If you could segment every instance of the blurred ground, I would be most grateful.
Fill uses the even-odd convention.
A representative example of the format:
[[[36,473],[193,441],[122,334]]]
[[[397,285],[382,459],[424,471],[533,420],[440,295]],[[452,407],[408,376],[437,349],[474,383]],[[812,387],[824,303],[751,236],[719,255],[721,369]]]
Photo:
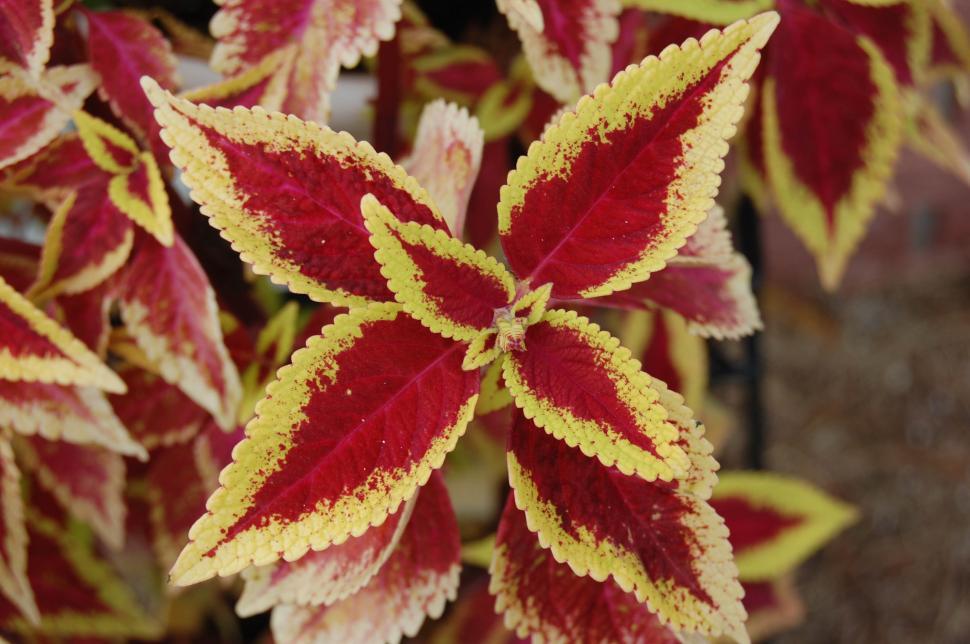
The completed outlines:
[[[764,349],[768,468],[801,476],[860,507],[862,520],[801,569],[798,582],[809,614],[806,623],[775,642],[928,642],[945,644],[970,641],[970,207],[970,189],[907,155],[900,164],[898,189],[903,203],[896,214],[881,214],[852,266],[844,288],[832,296],[819,291],[807,256],[776,221],[766,220],[763,232],[767,251]]]

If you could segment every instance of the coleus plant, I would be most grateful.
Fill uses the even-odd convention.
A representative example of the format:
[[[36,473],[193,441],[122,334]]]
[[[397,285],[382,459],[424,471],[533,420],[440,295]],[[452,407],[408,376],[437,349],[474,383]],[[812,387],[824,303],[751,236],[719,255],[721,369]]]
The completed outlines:
[[[316,300],[351,308],[296,352],[256,408],[256,413],[170,575],[179,586],[248,569],[250,582],[269,591],[243,604],[246,611],[278,604],[273,619],[284,639],[336,637],[370,627],[375,640],[413,633],[425,614],[436,615],[457,588],[458,552],[453,513],[435,474],[469,422],[477,402],[481,368],[501,360],[503,381],[519,411],[509,440],[508,465],[515,501],[502,525],[527,522],[529,538],[579,574],[601,581],[609,576],[657,615],[658,629],[746,639],[741,593],[724,523],[708,503],[717,467],[700,427],[680,396],[641,370],[640,363],[595,323],[556,303],[581,302],[588,306],[670,270],[721,270],[723,225],[715,221],[696,247],[718,252],[678,254],[712,210],[728,141],[742,115],[748,82],[778,18],[771,12],[672,47],[621,73],[568,110],[523,157],[502,190],[498,210],[500,239],[510,269],[457,238],[462,185],[435,174],[470,164],[468,115],[447,108],[432,129],[453,155],[425,164],[420,140],[408,165],[427,187],[365,143],[305,120],[257,109],[218,110],[174,96],[149,79],[142,80],[166,144],[203,212],[255,271]],[[496,549],[496,592],[515,592],[517,581],[504,574],[516,554]],[[725,336],[751,331],[758,319],[736,305],[741,317],[724,326]],[[387,601],[390,609],[374,619],[373,601]],[[311,588],[300,578],[332,582]]]

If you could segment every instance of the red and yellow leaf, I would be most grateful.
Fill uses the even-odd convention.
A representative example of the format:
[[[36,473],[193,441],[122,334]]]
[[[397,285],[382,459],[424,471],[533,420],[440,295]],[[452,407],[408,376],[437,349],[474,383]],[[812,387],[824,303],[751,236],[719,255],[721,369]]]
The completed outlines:
[[[427,190],[440,211],[454,237],[462,238],[468,202],[480,167],[484,142],[484,134],[477,119],[458,105],[437,100],[425,106],[419,121],[411,155],[400,163]]]
[[[154,549],[159,562],[165,568],[169,568],[175,561],[188,540],[188,534],[193,524],[205,510],[205,501],[212,489],[204,472],[198,467],[194,446],[189,442],[156,449],[152,454],[145,480],[147,484],[147,499],[150,505],[149,518]]]
[[[30,83],[20,75],[8,74],[0,76],[0,168],[14,164],[36,153],[53,140],[69,123],[73,112],[80,108],[83,102],[97,85],[97,77],[88,65],[76,65],[69,67],[53,67],[45,71],[38,83]],[[38,93],[38,87],[44,87],[44,95]]]
[[[154,373],[135,367],[120,369],[119,373],[128,388],[125,395],[113,395],[109,398],[114,412],[133,437],[148,451],[189,441],[201,432],[209,418],[209,414],[190,399],[179,389]]]
[[[611,45],[620,32],[618,19],[621,9],[620,0],[497,0],[497,6],[505,14],[510,26],[518,33],[537,84],[563,103],[574,103],[581,95],[591,92],[598,84],[608,81],[611,68]]]
[[[282,558],[292,562],[311,549],[320,550],[381,523],[421,486],[454,447],[472,415],[477,396],[478,374],[460,369],[464,346],[439,337],[405,315],[396,304],[375,304],[339,317],[305,348],[295,353],[291,365],[282,369],[247,427],[247,438],[233,450],[233,463],[220,475],[221,486],[208,501],[208,512],[191,528],[190,541],[172,571],[172,582],[184,586],[218,574],[233,574],[250,564],[265,565]]]
[[[122,455],[100,447],[81,445],[59,440],[52,441],[34,436],[22,441],[24,462],[39,484],[49,491],[65,511],[87,524],[102,541],[112,549],[121,549],[125,538],[125,507],[124,503],[125,471]]]
[[[13,604],[26,619],[36,624],[40,618],[27,574],[27,544],[28,537],[25,525],[23,501],[20,476],[11,447],[9,433],[5,432],[0,438],[0,594]]]
[[[6,71],[10,68],[20,68],[35,76],[39,76],[49,59],[50,49],[54,39],[54,9],[52,0],[0,0],[0,70]]]
[[[741,603],[742,592],[724,523],[706,502],[690,494],[681,494],[606,467],[549,436],[520,415],[510,435],[508,460],[510,478],[517,506],[526,514],[529,529],[537,533],[540,545],[551,550],[555,560],[568,563],[574,572],[601,581],[610,576],[623,590],[634,593],[662,622],[679,631],[713,636],[726,635],[745,642],[744,621],[746,615]]]
[[[670,311],[628,311],[624,316],[620,340],[643,365],[643,370],[665,383],[671,389],[683,395],[690,408],[700,410],[707,396],[709,371],[707,346],[704,340],[688,332],[688,323],[677,314]]]
[[[370,582],[392,554],[408,524],[413,511],[414,498],[403,504],[380,525],[370,528],[361,535],[321,551],[310,551],[294,562],[280,562],[267,566],[247,568],[241,573],[247,584],[236,606],[237,615],[245,617],[269,610],[278,604],[294,604],[304,606],[330,606],[355,594]]]
[[[877,46],[894,71],[900,84],[913,85],[921,81],[929,59],[931,46],[931,33],[930,14],[923,1],[900,0],[876,2],[864,0],[822,0],[820,4],[827,13],[856,33],[868,37]]]
[[[764,150],[768,178],[782,216],[815,256],[822,282],[828,288],[835,288],[884,191],[900,146],[903,123],[902,106],[893,72],[871,40],[854,34],[811,9],[788,3],[777,39],[782,45],[771,49],[769,74],[763,86]]]
[[[182,97],[194,103],[204,103],[214,107],[223,107],[230,108],[238,106],[250,108],[258,105],[271,112],[280,110],[286,95],[287,74],[279,73],[281,67],[292,63],[292,58],[287,50],[283,49],[272,52],[263,58],[259,63],[221,81],[183,93]]]
[[[37,280],[28,293],[37,301],[63,294],[78,294],[95,288],[117,272],[128,260],[133,246],[134,230],[130,220],[112,203],[105,183],[93,183],[71,194],[57,207],[47,228]]]
[[[495,613],[496,601],[488,591],[488,578],[483,578],[468,584],[463,584],[454,605],[443,618],[434,623],[426,640],[431,644],[453,644],[457,642],[479,642],[491,644],[527,644],[530,640],[517,637],[514,632],[506,628],[501,615]]]
[[[28,436],[38,436],[51,441],[64,441],[85,445],[95,445],[127,455],[145,459],[147,455],[143,448],[135,442],[115,415],[102,392],[91,387],[69,387],[37,382],[19,382],[0,380],[0,426],[9,427],[18,433]]]
[[[360,591],[330,606],[305,607],[284,604],[274,609],[271,622],[274,638],[279,642],[308,643],[340,642],[347,644],[370,644],[376,642],[399,642],[403,636],[415,636],[426,618],[437,618],[443,613],[446,603],[456,597],[459,583],[460,563],[460,544],[458,527],[447,492],[440,476],[435,474],[418,493],[411,518],[391,556],[372,580]]]
[[[112,565],[98,554],[95,541],[86,527],[77,521],[68,521],[65,525],[36,511],[28,515],[28,575],[41,617],[39,626],[31,625],[7,603],[0,601],[0,629],[5,633],[13,632],[33,638],[42,635],[76,641],[104,638],[154,639],[162,635],[162,625],[138,604],[135,593]]]
[[[146,236],[141,242],[133,260],[126,269],[119,292],[120,309],[125,324],[136,342],[166,381],[180,388],[187,396],[212,415],[225,428],[234,427],[241,393],[238,373],[224,345],[215,296],[207,277],[193,254],[181,239],[176,237],[171,247],[165,247]]]
[[[366,196],[360,204],[366,227],[371,233],[371,243],[376,250],[375,256],[390,289],[407,313],[436,333],[460,341],[470,341],[492,325],[496,310],[508,306],[515,297],[515,279],[497,260],[451,236],[447,231],[420,224],[402,222],[373,196]]]
[[[592,644],[607,644],[617,642],[648,642],[652,644],[675,644],[681,641],[677,634],[661,623],[653,613],[631,593],[624,591],[614,580],[597,581],[587,576],[577,576],[568,565],[556,561],[550,551],[541,547],[536,535],[527,527],[525,514],[516,507],[513,499],[509,497],[500,521],[491,568],[490,592],[496,596],[495,609],[504,614],[505,625],[522,638],[532,637],[536,641],[559,643],[582,642]]]
[[[163,178],[153,155],[149,152],[141,152],[135,141],[113,126],[80,110],[74,117],[82,143],[91,158],[101,170],[113,175],[107,185],[107,193],[112,205],[157,238],[164,245],[171,246],[173,238],[173,228],[171,211]]]
[[[479,397],[475,412],[477,416],[489,414],[507,407],[513,404],[512,396],[504,385],[503,372],[504,357],[500,355],[490,364],[483,374]]]
[[[744,603],[749,616],[746,626],[752,641],[764,641],[800,625],[805,619],[806,609],[799,595],[792,575],[787,575],[777,580],[769,582],[743,583],[745,591]]]
[[[687,319],[691,333],[706,337],[734,339],[751,334],[762,327],[758,306],[751,288],[751,269],[747,261],[741,254],[734,251],[723,210],[716,206],[674,258],[662,269],[650,275],[648,280],[635,284],[628,290],[606,296],[597,301],[604,304],[626,308],[652,308],[657,305],[674,311]]]
[[[930,47],[929,72],[931,76],[959,76],[967,73],[970,68],[970,33],[961,18],[947,0],[929,0],[926,5],[931,17],[931,43]]]
[[[221,8],[210,24],[211,33],[218,41],[210,62],[213,68],[225,74],[235,74],[259,64],[267,55],[285,49],[293,61],[278,72],[286,75],[286,97],[282,110],[309,120],[325,123],[329,114],[329,95],[335,86],[340,67],[354,67],[363,57],[376,54],[379,41],[391,39],[394,33],[394,25],[400,17],[400,0],[217,0]]]
[[[158,126],[153,117],[153,108],[147,98],[136,89],[142,76],[149,76],[166,89],[174,90],[178,86],[177,64],[169,43],[162,33],[149,22],[135,14],[121,11],[108,11],[102,12],[84,11],[87,22],[87,44],[89,60],[102,79],[99,89],[100,96],[110,103],[113,112],[157,151],[164,151],[165,147],[157,140]]]
[[[715,25],[726,25],[736,21],[748,18],[760,12],[771,9],[775,5],[775,0],[621,0],[625,6],[677,16],[688,19]]]
[[[857,519],[857,513],[854,508],[829,496],[806,482],[772,473],[739,471],[722,473],[711,504],[726,523],[731,533],[731,539],[742,581],[758,582],[776,579],[794,569],[836,535]]]
[[[691,39],[615,76],[611,85],[599,87],[591,97],[580,100],[574,112],[567,112],[519,162],[502,191],[498,208],[501,242],[512,267],[520,278],[536,284],[553,283],[553,298],[594,297],[620,291],[662,269],[713,207],[728,141],[742,115],[748,80],[760,60],[759,52],[778,23],[777,14],[769,13],[705,35],[700,42]]]
[[[524,338],[525,350],[509,352],[504,359],[504,380],[517,406],[543,430],[608,466],[615,465],[620,471],[650,480],[669,480],[685,476],[690,466],[688,457],[676,443],[679,432],[667,422],[668,415],[652,385],[652,380],[615,338],[575,312],[554,310],[546,313],[542,320],[527,329]]]
[[[88,154],[77,132],[60,135],[38,153],[16,164],[4,168],[0,175],[0,185],[12,191],[23,192],[32,198],[45,204],[49,209],[54,210],[68,195],[92,183],[105,183],[111,177],[96,166]]]
[[[146,91],[157,108],[156,117],[163,126],[163,138],[172,148],[172,161],[184,171],[183,177],[203,212],[255,271],[316,300],[356,306],[374,300],[393,299],[373,255],[360,211],[361,198],[369,192],[403,221],[448,228],[425,190],[385,155],[376,153],[368,143],[355,141],[346,133],[337,133],[316,124],[261,110],[215,110],[175,98],[146,81]]]
[[[37,308],[0,278],[0,373],[4,380],[62,384],[60,385],[88,385],[119,393],[124,391],[124,384],[99,358],[85,347],[83,343]]]

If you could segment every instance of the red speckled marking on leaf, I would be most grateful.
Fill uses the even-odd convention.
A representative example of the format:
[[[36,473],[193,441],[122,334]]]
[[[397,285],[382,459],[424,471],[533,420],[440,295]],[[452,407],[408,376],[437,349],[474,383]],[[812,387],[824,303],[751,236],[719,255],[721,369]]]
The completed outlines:
[[[813,11],[790,2],[781,5],[782,19],[769,47],[770,73],[776,82],[776,97],[782,148],[791,161],[797,178],[816,194],[824,207],[830,229],[834,226],[834,207],[849,192],[855,173],[865,164],[862,155],[866,139],[866,129],[875,112],[874,100],[879,93],[870,74],[870,58],[851,32]]]
[[[621,268],[635,261],[654,238],[663,235],[669,185],[676,178],[684,151],[682,136],[697,126],[705,106],[704,97],[718,83],[721,72],[733,57],[728,55],[698,82],[685,88],[680,96],[674,96],[663,106],[646,115],[628,117],[627,126],[601,136],[592,130],[568,164],[568,174],[542,174],[528,187],[524,201],[512,207],[510,230],[500,238],[511,265],[518,275],[530,277],[535,284],[554,283],[553,297],[577,297],[583,289],[605,282]]]
[[[755,547],[772,539],[783,532],[802,523],[802,517],[786,516],[769,507],[754,505],[742,497],[723,497],[710,500],[710,504],[725,521],[730,531],[730,541],[736,554],[750,548]]]
[[[446,225],[427,206],[418,203],[404,190],[397,187],[374,167],[352,165],[350,160],[341,161],[331,156],[314,155],[308,150],[273,151],[265,144],[248,144],[230,140],[190,117],[190,122],[204,133],[210,144],[223,154],[237,190],[243,194],[246,211],[262,221],[266,234],[273,240],[278,255],[298,265],[303,274],[332,288],[342,288],[352,293],[379,300],[393,300],[375,260],[360,211],[360,199],[367,194],[373,194],[402,221],[411,221],[446,230]]]
[[[492,325],[494,310],[509,305],[509,295],[502,283],[492,275],[485,273],[477,267],[442,258],[423,245],[405,243],[399,235],[395,235],[423,274],[425,285],[422,292],[439,304],[438,312],[456,323],[485,329]]]
[[[458,410],[477,390],[478,374],[460,370],[465,346],[442,338],[402,313],[392,320],[372,321],[361,326],[361,337],[350,347],[334,357],[334,364],[320,365],[320,371],[338,369],[337,383],[331,383],[321,373],[322,388],[312,391],[301,412],[307,417],[291,434],[292,445],[281,459],[281,468],[271,474],[251,496],[252,504],[225,533],[223,540],[209,551],[209,555],[240,533],[274,520],[292,522],[311,512],[318,504],[332,502],[365,483],[374,471],[392,472],[408,468],[424,456],[433,441],[439,438],[441,430],[456,423]],[[411,425],[406,435],[401,434],[403,418]]]
[[[822,0],[823,7],[846,26],[857,33],[868,36],[879,48],[894,70],[900,83],[912,86],[914,78],[909,59],[909,41],[915,37],[911,29],[910,17],[912,12],[924,10],[907,2],[886,6],[866,6],[843,0]]]
[[[517,508],[510,496],[503,512],[496,539],[497,560],[493,567],[492,589],[506,606],[507,616],[517,621],[516,626],[528,634],[544,636],[545,641],[566,642],[648,642],[652,644],[674,644],[680,641],[673,631],[661,624],[655,615],[631,593],[624,592],[612,579],[599,582],[587,576],[577,576],[567,564],[557,562],[550,551],[541,547],[535,534],[528,529],[524,513]]]
[[[561,326],[555,327],[546,322],[538,322],[527,329],[525,339],[526,350],[515,354],[521,375],[527,387],[541,397],[550,401],[555,407],[567,410],[577,418],[605,425],[631,443],[660,458],[653,442],[638,425],[637,420],[629,407],[625,405],[614,381],[608,372],[600,368],[609,359],[607,351],[589,345],[589,340],[573,329]]]
[[[614,468],[608,468],[542,431],[519,413],[509,439],[509,450],[531,479],[541,499],[553,507],[561,530],[576,538],[581,528],[589,531],[597,540],[608,540],[637,557],[652,582],[667,580],[688,591],[701,602],[710,604],[714,601],[701,586],[695,570],[696,558],[691,549],[701,546],[682,518],[691,511],[685,499],[637,477],[624,475]]]

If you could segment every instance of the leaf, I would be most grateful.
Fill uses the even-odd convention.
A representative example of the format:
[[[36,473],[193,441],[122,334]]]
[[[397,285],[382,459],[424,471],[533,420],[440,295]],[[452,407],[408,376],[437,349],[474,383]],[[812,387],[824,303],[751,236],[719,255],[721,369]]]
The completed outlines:
[[[171,247],[165,247],[145,236],[123,276],[119,299],[122,318],[136,342],[166,381],[178,387],[198,405],[213,415],[223,428],[234,427],[241,393],[238,373],[227,352],[220,327],[215,295],[204,272],[193,254],[181,239],[176,237]]]
[[[23,292],[34,281],[40,256],[40,246],[18,239],[6,237],[0,237],[0,276],[14,289]]]
[[[788,4],[777,40],[786,45],[771,49],[769,74],[763,86],[764,120],[764,151],[769,181],[781,215],[815,256],[823,285],[830,289],[837,287],[849,257],[862,235],[882,196],[901,142],[902,108],[892,70],[872,42],[856,35],[809,9]]]
[[[394,25],[400,17],[400,0],[249,0],[217,0],[221,8],[210,23],[210,31],[218,41],[210,62],[214,69],[225,74],[235,74],[258,64],[270,53],[284,49],[293,57],[292,63],[280,71],[286,74],[287,86],[283,111],[310,120],[326,122],[329,112],[329,95],[335,86],[340,67],[354,67],[363,57],[376,54],[379,41],[391,39],[394,33]]]
[[[156,117],[163,128],[163,138],[172,148],[172,161],[183,170],[183,180],[192,188],[192,196],[213,224],[258,274],[266,274],[295,293],[305,293],[315,300],[354,306],[392,298],[373,256],[360,211],[360,199],[370,192],[403,221],[413,221],[445,230],[446,225],[425,190],[385,155],[376,153],[367,142],[356,143],[350,135],[278,114],[269,114],[259,108],[229,112],[196,105],[171,96],[147,80],[143,87],[157,108]]]
[[[446,602],[456,598],[459,583],[460,563],[460,544],[458,526],[445,488],[440,475],[434,474],[419,492],[411,519],[392,555],[369,584],[355,594],[333,605],[308,608],[284,604],[274,609],[271,620],[274,638],[281,642],[305,643],[342,642],[348,644],[370,644],[376,642],[399,642],[404,635],[411,637],[416,635],[427,616],[434,619],[442,615]]]
[[[257,403],[263,397],[265,389],[275,378],[277,369],[287,362],[293,350],[296,336],[299,311],[299,304],[291,301],[282,307],[263,327],[256,340],[255,353],[253,359],[242,374],[242,387],[243,393],[238,422],[243,425],[251,418]]]
[[[477,416],[489,414],[507,407],[513,403],[512,396],[504,385],[502,374],[504,359],[501,355],[486,368],[482,380],[480,394],[475,412]]]
[[[0,76],[0,168],[14,164],[36,153],[53,140],[69,123],[72,113],[78,109],[97,84],[97,77],[88,65],[75,65],[70,67],[51,67],[44,72],[40,82],[50,86],[50,91],[58,94],[59,103],[55,104],[52,97],[38,95],[37,88],[18,75],[9,74]]]
[[[668,415],[652,385],[652,380],[615,338],[575,312],[554,310],[546,313],[542,321],[527,328],[524,341],[525,350],[508,353],[504,360],[504,381],[518,407],[542,429],[588,456],[595,456],[605,466],[613,465],[626,474],[635,474],[647,480],[682,478],[690,467],[685,453],[675,445],[679,433],[667,422]]]
[[[506,17],[511,28],[517,32],[522,42],[525,54],[538,85],[562,103],[571,103],[609,79],[611,67],[611,45],[620,32],[618,19],[621,9],[619,0],[497,0],[496,5]]]
[[[566,564],[557,562],[550,551],[541,547],[537,538],[527,527],[525,514],[515,507],[514,500],[510,497],[501,518],[491,569],[490,592],[496,596],[496,610],[504,614],[506,627],[514,630],[520,638],[532,637],[537,641],[561,643],[574,642],[600,643],[627,642],[648,642],[652,644],[675,644],[681,641],[677,634],[661,623],[653,613],[631,593],[625,592],[614,580],[597,581],[589,577],[577,576]]]
[[[53,304],[57,312],[57,319],[62,320],[69,330],[93,352],[104,360],[106,356],[111,330],[110,314],[115,298],[112,281],[109,279],[96,287],[75,295],[60,295]]]
[[[258,105],[269,111],[279,111],[286,96],[287,84],[287,73],[280,73],[280,68],[292,64],[292,57],[286,49],[273,52],[264,57],[260,62],[230,77],[209,85],[184,92],[181,97],[194,103],[204,103],[214,107],[222,107],[231,108],[237,106],[251,108]]]
[[[241,573],[246,584],[236,607],[237,614],[243,618],[266,611],[279,604],[293,604],[303,606],[330,606],[355,594],[368,584],[391,556],[410,520],[414,505],[413,499],[403,504],[380,525],[370,528],[361,535],[321,551],[311,551],[292,562],[279,562],[266,566],[247,568]]]
[[[38,276],[28,293],[33,298],[40,301],[62,294],[79,294],[99,286],[118,271],[128,260],[134,241],[134,231],[130,221],[111,200],[105,183],[89,185],[70,195],[57,207],[47,228]]]
[[[194,446],[189,442],[159,448],[153,452],[145,479],[147,486],[147,498],[150,507],[149,518],[154,549],[161,566],[168,568],[173,564],[188,540],[188,535],[193,524],[200,515],[205,512],[205,500],[212,490],[207,479],[196,461]]]
[[[27,555],[28,537],[24,520],[24,510],[20,476],[11,447],[9,433],[5,432],[0,441],[0,593],[7,601],[12,602],[18,611],[31,622],[36,624],[40,619],[34,596],[27,575]]]
[[[675,630],[712,636],[725,635],[746,642],[743,624],[746,615],[741,603],[742,591],[731,555],[727,527],[707,503],[692,495],[677,493],[601,465],[551,437],[520,415],[510,435],[508,460],[510,479],[518,508],[524,510],[530,530],[537,532],[539,543],[559,561],[568,563],[574,573],[602,581],[610,575],[623,590],[634,593],[663,622]]]
[[[387,285],[407,313],[438,334],[461,341],[469,341],[492,325],[496,310],[509,305],[515,297],[515,280],[503,266],[493,258],[453,237],[446,231],[415,223],[404,223],[372,196],[366,196],[360,204],[365,224],[371,235],[371,244],[376,250],[374,256],[381,267],[381,272],[387,279]]]
[[[162,634],[162,625],[136,602],[134,590],[123,581],[115,568],[99,555],[89,530],[77,521],[70,521],[63,525],[35,511],[28,515],[29,546],[28,551],[28,574],[42,619],[39,626],[30,625],[6,603],[0,601],[0,627],[5,633],[14,632],[34,637],[40,634],[75,641],[83,639],[110,638],[155,639]]]
[[[625,308],[651,308],[658,305],[676,312],[688,320],[690,331],[703,337],[735,339],[751,334],[763,327],[758,308],[751,286],[751,267],[741,254],[734,251],[723,210],[716,206],[677,254],[664,268],[652,274],[646,281],[635,284],[628,290],[606,296],[595,302]]]
[[[822,0],[821,5],[825,11],[858,35],[867,36],[876,45],[895,72],[899,82],[904,85],[914,85],[922,80],[930,54],[931,40],[930,14],[924,3],[901,0],[893,2],[873,3],[856,0]]]
[[[192,527],[189,543],[171,572],[173,584],[189,585],[217,574],[229,575],[251,564],[266,565],[282,557],[292,562],[310,550],[321,550],[380,523],[425,482],[453,448],[471,417],[477,397],[478,374],[461,371],[463,346],[431,333],[392,304],[375,304],[340,317],[293,356],[292,365],[282,368],[247,428],[247,439],[233,449],[233,463],[220,475],[221,486],[207,502],[208,512]]]
[[[643,365],[643,370],[663,382],[671,389],[682,394],[690,408],[700,410],[708,394],[709,377],[708,350],[704,340],[688,332],[688,324],[682,317],[670,311],[629,311],[624,314],[620,340]]]
[[[104,543],[114,550],[121,549],[125,539],[125,507],[123,498],[125,483],[125,466],[121,455],[103,448],[77,444],[58,440],[53,441],[33,436],[22,441],[24,460],[28,468],[32,471],[38,483],[50,492],[63,509],[79,520],[87,524]]]
[[[244,428],[240,426],[228,433],[210,420],[194,441],[193,448],[196,466],[206,485],[207,492],[219,488],[219,476],[222,470],[232,462],[232,452],[236,445],[245,438]]]
[[[20,434],[28,436],[38,436],[51,441],[64,441],[84,445],[95,445],[127,455],[145,459],[147,455],[143,448],[135,442],[114,414],[103,393],[93,387],[69,387],[37,382],[15,382],[0,379],[0,426],[10,428]]]
[[[483,578],[461,586],[459,596],[454,605],[443,617],[431,626],[429,635],[426,641],[432,644],[452,644],[456,642],[486,642],[490,644],[525,644],[530,640],[518,638],[515,633],[506,628],[501,615],[495,613],[495,599],[488,592],[488,578]]]
[[[87,153],[80,138],[76,132],[60,135],[38,153],[16,164],[6,167],[0,174],[0,185],[12,191],[23,192],[53,210],[70,194],[90,184],[107,182],[109,176],[97,167]]]
[[[673,15],[714,25],[726,25],[736,21],[748,18],[760,12],[771,9],[775,2],[771,0],[621,0],[625,6],[651,11]]]
[[[804,622],[806,609],[795,587],[795,582],[790,575],[773,582],[743,583],[745,591],[744,603],[749,615],[746,627],[753,641],[763,641],[790,630]]]
[[[119,130],[101,120],[79,110],[74,117],[82,142],[89,155],[101,169],[113,175],[107,186],[107,193],[112,205],[150,233],[163,245],[170,246],[173,242],[173,231],[172,216],[165,184],[154,156],[148,152],[141,152],[134,140]]]
[[[949,4],[943,0],[930,0],[926,5],[931,17],[930,54],[928,76],[932,77],[947,76],[959,76],[970,70],[970,35],[961,18]]]
[[[210,415],[189,398],[179,389],[154,373],[135,367],[128,367],[118,371],[127,386],[127,393],[123,395],[113,395],[109,397],[114,412],[136,441],[148,450],[188,442],[202,431]]]
[[[535,284],[553,283],[553,298],[596,297],[625,289],[661,269],[692,234],[714,204],[728,141],[742,115],[748,80],[760,59],[759,53],[779,21],[776,14],[768,13],[694,40],[665,49],[660,59],[649,57],[638,67],[629,68],[577,104],[574,112],[567,112],[519,161],[502,190],[498,208],[501,242],[512,268],[520,278]]]
[[[793,570],[827,542],[857,519],[857,511],[852,507],[831,497],[806,482],[774,473],[737,471],[723,473],[710,503],[724,519],[730,531],[741,579],[750,583],[775,579]]]
[[[0,65],[0,69],[21,67],[33,76],[39,76],[47,63],[54,38],[54,12],[52,0],[0,0]]]
[[[65,385],[88,385],[119,393],[124,391],[124,386],[120,379],[77,339],[37,308],[0,278],[0,337],[4,343],[0,347],[0,372],[5,380],[50,383]]]
[[[477,119],[469,114],[467,110],[453,103],[437,100],[426,105],[423,110],[418,124],[411,155],[400,164],[426,189],[439,209],[453,236],[462,239],[468,202],[480,168],[484,141],[484,134]]]
[[[906,97],[907,118],[906,125],[906,141],[911,148],[943,170],[962,180],[964,184],[970,185],[970,153],[957,130],[940,112],[931,101],[915,92],[910,92]]]
[[[142,76],[149,76],[166,89],[174,90],[178,85],[177,63],[167,39],[148,21],[134,14],[120,11],[84,11],[88,26],[87,44],[89,60],[102,79],[98,94],[109,103],[114,113],[151,145],[152,150],[164,152],[165,148],[157,139],[158,127],[153,117],[153,109],[147,98],[136,89]]]

